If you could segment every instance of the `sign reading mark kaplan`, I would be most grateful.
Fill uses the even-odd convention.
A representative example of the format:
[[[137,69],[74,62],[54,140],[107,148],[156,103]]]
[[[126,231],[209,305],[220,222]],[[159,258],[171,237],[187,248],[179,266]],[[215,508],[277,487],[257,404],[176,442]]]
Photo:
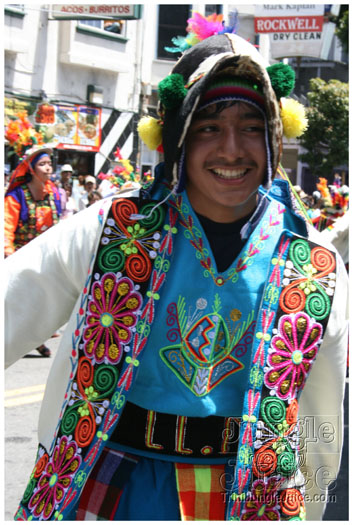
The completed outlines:
[[[273,58],[281,58],[301,56],[320,57],[324,36],[324,4],[265,4],[255,6],[255,16],[254,20],[255,30],[256,34],[263,33],[269,34],[271,46],[271,54]]]

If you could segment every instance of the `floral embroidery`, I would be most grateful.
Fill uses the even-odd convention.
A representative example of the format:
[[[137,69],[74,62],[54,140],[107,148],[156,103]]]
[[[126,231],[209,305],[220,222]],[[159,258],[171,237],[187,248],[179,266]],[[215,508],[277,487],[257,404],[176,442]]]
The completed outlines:
[[[111,206],[101,240],[102,246],[92,259],[78,309],[76,327],[72,335],[71,368],[70,381],[55,433],[56,437],[49,452],[42,450],[22,501],[22,508],[28,507],[32,512],[27,518],[63,520],[72,509],[106,440],[108,439],[126,401],[125,392],[130,389],[139,363],[140,355],[146,344],[150,325],[154,317],[154,303],[159,297],[159,292],[170,266],[169,257],[172,253],[176,219],[176,212],[168,213],[171,223],[164,233],[160,244],[161,232],[156,229],[163,226],[165,207],[161,206],[153,210],[155,203],[150,203],[139,208],[134,201],[119,199]],[[142,301],[144,296],[147,300],[142,314]],[[130,218],[134,212],[140,212],[134,220]],[[118,266],[116,257],[124,263]],[[19,510],[16,516],[20,519],[21,514]]]
[[[245,500],[244,510],[241,516],[241,520],[248,521],[277,521],[280,519],[278,498],[278,489],[280,482],[278,477],[271,477],[266,480],[259,480],[255,481],[252,487],[251,496]]]
[[[84,347],[85,353],[88,357],[93,356],[97,363],[107,362],[113,364],[118,363],[121,358],[123,350],[123,345],[128,344],[131,339],[133,327],[136,325],[136,313],[142,303],[141,295],[135,291],[132,281],[126,277],[119,279],[112,273],[105,274],[101,282],[94,282],[92,289],[92,298],[89,303],[86,323],[87,323],[83,336],[85,343]]]
[[[77,446],[75,442],[69,440],[64,435],[56,446],[52,457],[48,463],[39,481],[38,486],[31,499],[28,505],[36,518],[45,519],[49,519],[55,508],[55,506],[63,500],[65,493],[81,463],[80,457],[76,454],[77,450]]]
[[[304,239],[292,238],[283,235],[278,244],[278,248],[272,258],[268,285],[264,292],[262,313],[258,316],[253,362],[249,379],[252,395],[262,395],[258,411],[249,409],[250,402],[244,401],[243,421],[247,424],[242,426],[236,469],[244,478],[250,471],[253,477],[251,494],[244,503],[242,497],[248,487],[237,485],[236,479],[233,488],[235,497],[230,509],[230,519],[253,520],[305,520],[305,510],[303,494],[304,487],[296,486],[300,478],[293,477],[299,468],[298,403],[296,399],[304,385],[319,348],[330,311],[335,285],[335,256],[322,247],[314,246]],[[280,489],[283,484],[292,488]]]
[[[269,368],[265,374],[265,383],[268,388],[274,389],[279,398],[291,400],[296,397],[298,391],[302,389],[313,362],[317,353],[322,334],[322,325],[311,320],[307,314],[302,312],[294,315],[282,316],[279,323],[278,334],[272,338],[268,359]]]
[[[213,267],[211,258],[208,249],[204,246],[203,233],[195,225],[188,206],[183,200],[181,196],[175,196],[174,201],[170,201],[176,208],[180,215],[179,223],[185,228],[184,234],[196,251],[196,255],[200,262],[201,266],[205,269],[204,274],[205,278],[210,276],[217,286],[221,286],[230,279],[234,283],[238,280],[240,272],[244,270],[253,263],[254,256],[258,254],[264,246],[264,242],[269,236],[271,228],[280,224],[280,221],[273,220],[271,214],[269,221],[267,221],[261,229],[259,234],[249,246],[243,256],[238,258],[236,265],[228,270],[226,277],[218,275],[216,269]],[[278,211],[274,212],[279,215],[286,210],[278,205]]]

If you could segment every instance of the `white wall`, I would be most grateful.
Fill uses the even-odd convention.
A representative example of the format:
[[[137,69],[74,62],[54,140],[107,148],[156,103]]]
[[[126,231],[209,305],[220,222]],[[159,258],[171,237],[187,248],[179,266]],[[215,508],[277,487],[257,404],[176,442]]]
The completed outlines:
[[[5,75],[5,88],[11,90],[16,94],[31,96],[38,96],[43,89],[49,98],[72,103],[86,103],[86,92],[88,83],[102,86],[104,91],[104,105],[122,110],[137,111],[139,100],[139,79],[141,44],[140,31],[142,20],[128,20],[127,25],[126,42],[84,34],[76,30],[77,22],[65,20],[49,20],[44,5],[28,4],[25,8],[25,15],[22,19],[5,14],[4,23]]]

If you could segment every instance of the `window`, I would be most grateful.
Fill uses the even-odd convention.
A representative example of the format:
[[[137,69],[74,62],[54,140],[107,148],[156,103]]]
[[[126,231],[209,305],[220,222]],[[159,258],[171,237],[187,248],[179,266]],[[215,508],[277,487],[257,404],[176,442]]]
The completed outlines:
[[[126,34],[126,20],[100,20],[88,19],[86,20],[80,20],[78,24],[80,28],[84,28],[90,30],[91,27],[93,31],[99,33],[104,34],[105,31],[111,34],[119,35],[125,38]]]
[[[221,14],[223,11],[223,5],[217,4],[206,4],[205,7],[205,16],[208,16],[214,13],[219,14]]]
[[[178,53],[173,54],[165,50],[164,47],[173,47],[172,38],[178,36],[186,36],[187,19],[191,17],[191,10],[192,6],[182,4],[176,5],[166,4],[164,5],[159,5],[158,41],[157,57],[159,58],[173,60],[179,57]]]
[[[24,4],[5,4],[4,9],[5,7],[5,14],[21,17],[23,17],[25,14],[24,8]]]

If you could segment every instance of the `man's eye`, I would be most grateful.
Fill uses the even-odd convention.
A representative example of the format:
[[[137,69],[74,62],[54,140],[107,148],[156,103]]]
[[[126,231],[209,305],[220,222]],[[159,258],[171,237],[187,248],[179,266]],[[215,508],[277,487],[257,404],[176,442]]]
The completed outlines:
[[[209,133],[218,131],[218,127],[214,125],[206,125],[204,126],[200,126],[196,131],[200,133],[204,132],[205,133]]]
[[[247,126],[245,129],[245,131],[254,132],[263,133],[264,131],[264,126],[258,125],[254,125],[252,126]]]

